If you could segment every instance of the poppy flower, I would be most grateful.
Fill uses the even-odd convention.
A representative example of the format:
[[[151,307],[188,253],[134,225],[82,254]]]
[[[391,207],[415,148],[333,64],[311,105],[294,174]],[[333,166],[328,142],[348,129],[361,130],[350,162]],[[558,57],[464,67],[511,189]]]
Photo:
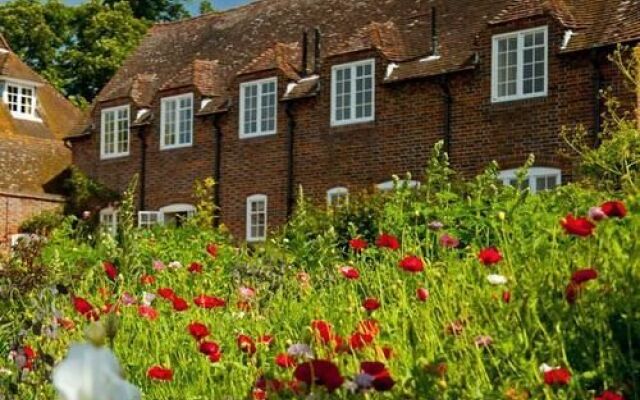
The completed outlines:
[[[481,250],[478,255],[478,259],[486,266],[493,265],[501,261],[502,260],[502,256],[500,252],[497,248],[493,247],[489,247]]]
[[[107,261],[103,261],[103,268],[105,273],[108,277],[110,280],[115,281],[117,277],[118,273],[118,271],[116,267],[113,263]]]
[[[154,284],[156,279],[154,279],[156,278],[152,275],[145,274],[141,276],[140,281],[142,285],[150,285]]]
[[[295,367],[296,363],[296,359],[286,353],[279,353],[275,358],[275,362],[279,367],[286,368],[290,368]]]
[[[138,308],[138,315],[142,317],[146,318],[152,321],[157,319],[159,315],[157,311],[152,307],[147,305],[140,305]]]
[[[619,201],[610,201],[603,203],[600,207],[605,214],[609,217],[623,218],[627,215],[627,211],[625,206],[623,202]]]
[[[207,253],[211,256],[211,257],[216,258],[218,253],[218,247],[214,244],[208,244],[206,248]]]
[[[204,341],[200,343],[198,348],[200,353],[207,355],[209,355],[220,352],[220,347],[216,342],[210,341]]]
[[[159,290],[158,288],[157,294],[161,297],[168,300],[171,300],[176,297],[176,295],[174,291],[172,289],[168,288],[160,288]]]
[[[337,366],[330,361],[326,360],[315,360],[303,363],[297,366],[294,372],[294,376],[297,381],[304,383],[309,386],[316,385],[325,387],[330,393],[341,387],[344,381]]]
[[[345,266],[340,268],[340,271],[344,277],[350,280],[354,280],[359,278],[360,274],[359,274],[358,270],[353,267],[349,266]]]
[[[367,333],[355,332],[350,336],[349,341],[349,345],[351,349],[355,350],[359,350],[365,347],[373,342],[374,337],[371,333]]]
[[[149,368],[147,372],[147,377],[154,380],[169,381],[173,380],[173,372],[171,369],[162,367],[162,366],[157,365]]]
[[[194,273],[201,273],[203,270],[203,265],[197,262],[192,262],[189,267],[188,270],[189,272]]]
[[[264,335],[263,335],[258,338],[258,342],[267,346],[270,346],[274,341],[275,340],[273,336],[271,335],[266,334]]]
[[[449,233],[445,233],[440,237],[439,241],[441,246],[447,248],[457,248],[460,244],[460,243],[459,239],[455,238],[455,237],[448,234]]]
[[[479,335],[481,336],[477,336],[474,340],[474,344],[475,344],[477,348],[485,348],[491,346],[493,343],[493,339],[491,336],[485,335]]]
[[[571,214],[569,214],[561,220],[561,224],[567,233],[573,235],[582,237],[586,237],[592,235],[595,225],[587,219],[582,217],[576,218]]]
[[[582,289],[582,285],[574,282],[570,282],[567,286],[565,290],[565,297],[568,303],[572,305],[575,304],[576,301]]]
[[[362,302],[362,307],[366,310],[370,312],[377,310],[380,306],[380,302],[375,298],[367,298]]]
[[[382,346],[382,353],[385,359],[389,360],[390,359],[394,356],[394,353],[392,348],[388,346],[384,346],[383,348]]]
[[[247,354],[252,355],[256,352],[256,346],[253,340],[249,336],[242,334],[241,334],[237,336],[237,343],[238,347],[242,352]]]
[[[161,271],[165,269],[166,268],[163,262],[158,260],[154,260],[152,264],[154,270],[157,271]]]
[[[332,337],[332,329],[331,325],[327,322],[322,320],[315,320],[311,322],[311,326],[314,331],[319,339],[325,344],[330,342]]]
[[[581,284],[588,281],[596,279],[598,277],[598,273],[595,269],[591,268],[581,269],[576,271],[572,274],[571,281],[576,284]]]
[[[19,349],[17,353],[12,353],[17,355],[13,358],[15,362],[18,369],[32,370],[33,366],[33,362],[35,361],[36,357],[36,352],[30,345],[26,345]]]
[[[444,226],[445,225],[441,222],[439,221],[433,221],[428,224],[428,227],[430,230],[437,231],[443,228]]]
[[[424,264],[421,258],[414,256],[407,256],[399,262],[399,267],[408,272],[417,273],[415,272],[420,272],[424,270]]]
[[[193,322],[188,325],[188,330],[192,337],[198,341],[202,340],[204,338],[210,334],[210,333],[206,325],[203,324],[198,322]]]
[[[88,320],[92,320],[96,321],[99,320],[99,315],[95,308],[85,299],[80,297],[73,296],[72,299],[74,308],[78,313],[82,315]]]
[[[425,302],[429,299],[430,295],[428,289],[421,287],[416,290],[416,295],[419,301]]]
[[[224,307],[227,302],[223,299],[212,296],[208,296],[204,294],[194,298],[194,302],[197,306],[202,308],[209,309],[219,307]]]
[[[594,400],[624,400],[623,396],[611,391],[604,391],[600,396],[596,396]]]
[[[377,391],[387,391],[392,389],[396,382],[392,378],[389,372],[383,363],[379,362],[372,362],[368,361],[360,363],[361,374],[366,375],[365,379],[356,379],[360,386],[360,383],[369,383],[369,387],[373,387]],[[361,387],[365,388],[367,387],[362,386]]]
[[[377,238],[376,242],[376,246],[380,248],[385,248],[393,250],[397,250],[400,246],[399,241],[397,237],[390,234],[383,233]]]
[[[363,251],[363,250],[367,248],[368,244],[366,240],[359,238],[356,238],[349,240],[349,245],[352,250],[357,253],[359,253]]]
[[[369,334],[375,336],[379,334],[380,330],[378,322],[374,319],[367,319],[359,322],[357,327],[357,331],[364,334]]]
[[[175,296],[171,301],[172,301],[173,309],[178,312],[184,311],[188,309],[190,307],[189,306],[186,300],[180,297]]]
[[[544,372],[544,380],[545,384],[555,386],[561,386],[568,385],[572,377],[571,373],[566,369],[561,367],[559,368],[553,368],[548,370]]]
[[[222,354],[221,350],[216,352],[213,352],[208,355],[209,361],[213,363],[220,361]]]
[[[504,303],[510,303],[511,299],[511,292],[509,291],[504,291],[502,294],[502,299]]]

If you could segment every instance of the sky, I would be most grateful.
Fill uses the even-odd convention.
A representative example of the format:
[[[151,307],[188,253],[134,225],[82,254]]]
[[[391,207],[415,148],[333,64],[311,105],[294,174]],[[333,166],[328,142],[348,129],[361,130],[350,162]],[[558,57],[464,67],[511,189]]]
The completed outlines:
[[[245,4],[250,2],[252,0],[213,0],[212,3],[216,9],[224,10],[241,5]],[[198,0],[183,0],[189,10],[193,14],[198,14],[198,12],[200,1]],[[63,0],[66,4],[75,5],[82,3],[85,0]],[[0,4],[1,3],[5,2],[9,0],[0,0]]]

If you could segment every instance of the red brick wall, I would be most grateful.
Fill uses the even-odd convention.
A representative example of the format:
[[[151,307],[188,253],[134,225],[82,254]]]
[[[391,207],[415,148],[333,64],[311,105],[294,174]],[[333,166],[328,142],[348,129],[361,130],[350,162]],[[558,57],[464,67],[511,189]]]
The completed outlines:
[[[595,100],[593,78],[594,72],[589,53],[559,54],[565,30],[552,19],[538,18],[485,29],[478,38],[479,65],[472,71],[456,73],[449,76],[452,97],[451,136],[451,159],[454,168],[467,177],[481,170],[492,160],[497,160],[504,169],[522,165],[529,153],[536,153],[536,165],[561,168],[568,179],[572,173],[571,164],[556,154],[562,143],[559,134],[563,126],[573,127],[580,123],[593,130]],[[332,187],[345,186],[353,193],[389,179],[392,174],[403,174],[408,171],[420,178],[432,146],[444,136],[444,105],[439,77],[388,84],[382,84],[387,64],[372,50],[324,59],[320,68],[321,88],[318,96],[293,102],[296,123],[294,157],[294,186],[303,185],[306,194],[319,204],[326,202],[326,191]],[[287,187],[287,120],[282,102],[278,104],[277,135],[239,140],[238,118],[239,82],[275,76],[274,71],[239,77],[231,86],[233,103],[230,112],[221,117],[222,138],[220,194],[222,220],[238,238],[244,238],[246,197],[259,193],[268,195],[269,228],[279,225],[286,221]],[[495,104],[491,104],[491,35],[536,26],[549,25],[549,74],[548,97]],[[159,96],[154,103],[155,123],[150,132],[147,168],[146,209],[153,210],[172,203],[190,202],[194,179],[213,175],[215,147],[212,119],[196,119],[195,139],[193,148],[159,151]],[[374,122],[340,127],[330,127],[330,78],[333,65],[372,57],[376,58],[376,118]],[[131,176],[140,169],[140,144],[134,133],[132,140],[132,155],[121,160],[99,161],[98,133],[73,145],[74,162],[95,178],[118,190],[123,190]],[[621,79],[601,51],[600,58],[605,86],[612,85],[616,94],[622,95]],[[286,89],[286,79],[277,73],[280,96]],[[187,87],[181,93],[193,91]],[[200,102],[196,94],[196,109]]]
[[[0,245],[9,241],[10,235],[18,233],[20,224],[31,217],[47,210],[60,210],[65,200],[59,196],[47,195],[33,195],[3,192],[0,192]]]

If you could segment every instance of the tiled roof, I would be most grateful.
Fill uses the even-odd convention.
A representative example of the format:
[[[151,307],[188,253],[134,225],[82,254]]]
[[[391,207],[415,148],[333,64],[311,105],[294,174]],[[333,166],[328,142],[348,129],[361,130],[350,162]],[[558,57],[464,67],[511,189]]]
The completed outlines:
[[[213,95],[223,95],[237,75],[277,68],[281,69],[289,79],[297,81],[301,68],[302,31],[317,28],[322,32],[320,59],[355,51],[374,49],[390,62],[398,64],[387,77],[387,82],[444,73],[473,67],[476,36],[491,25],[542,15],[551,15],[573,33],[564,51],[574,51],[619,41],[640,38],[640,0],[359,0],[260,0],[223,13],[210,14],[177,22],[157,24],[151,28],[139,46],[98,96],[98,102],[129,96],[127,87],[140,74],[152,74],[157,77],[160,87],[188,84],[204,85],[197,82],[196,65],[216,59]],[[431,48],[431,8],[437,9],[438,59],[428,58]],[[300,85],[300,90],[312,84]]]
[[[219,95],[224,89],[219,81],[219,64],[217,60],[207,60],[197,59],[187,65],[180,71],[168,80],[160,89],[163,90],[175,89],[193,85],[196,87],[203,96],[210,96]]]
[[[0,35],[0,78],[10,78],[33,82],[36,87],[38,121],[14,118],[6,105],[0,101],[0,190],[7,190],[15,192],[42,193],[50,189],[49,183],[63,171],[71,162],[70,151],[64,146],[62,138],[69,133],[78,122],[81,116],[80,111],[75,107],[56,90],[24,63],[11,50],[6,40]]]

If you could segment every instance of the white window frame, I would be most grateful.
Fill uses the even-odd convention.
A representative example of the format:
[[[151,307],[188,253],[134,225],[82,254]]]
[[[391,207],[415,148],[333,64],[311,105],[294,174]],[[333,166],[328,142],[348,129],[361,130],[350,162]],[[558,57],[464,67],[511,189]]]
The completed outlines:
[[[334,203],[334,196],[344,196],[345,200],[343,204],[348,204],[349,198],[349,192],[347,188],[345,187],[336,187],[329,189],[327,192],[327,205],[328,207],[332,207],[336,206]]]
[[[194,97],[193,93],[188,93],[166,97],[161,98],[161,110],[160,133],[160,150],[168,150],[189,147],[193,146],[194,138]],[[189,128],[190,130],[189,141],[184,143],[179,143],[180,137],[179,129],[181,124],[180,117],[181,114],[180,101],[184,99],[191,99],[191,106],[190,111],[191,115]],[[174,117],[175,129],[174,133],[175,137],[175,144],[166,144],[165,131],[166,133],[166,119],[168,115],[166,108],[166,104],[170,103],[175,101],[176,105]]]
[[[547,25],[534,28],[494,35],[492,41],[491,96],[492,103],[496,103],[542,97],[548,96],[548,83],[549,79],[548,75],[549,53],[549,38]],[[524,48],[524,35],[543,32],[545,40],[544,82],[544,91],[526,94],[523,93],[523,80],[524,62],[523,58]],[[516,63],[517,67],[516,78],[516,95],[498,96],[498,45],[500,40],[511,37],[517,37],[517,58]]]
[[[375,121],[376,109],[376,68],[375,59],[368,59],[360,61],[335,65],[332,67],[331,80],[331,126],[341,126]],[[371,68],[372,89],[371,108],[371,115],[358,118],[355,116],[357,106],[355,101],[356,97],[356,67],[370,64]],[[351,97],[350,112],[351,118],[338,121],[336,117],[337,95],[337,70],[351,68]]]
[[[148,228],[152,227],[156,225],[163,225],[164,219],[163,220],[163,215],[161,212],[157,211],[139,211],[138,214],[138,227],[141,228]],[[156,222],[153,224],[149,224],[148,221],[144,223],[143,222],[144,217],[148,217],[152,215],[156,215]]]
[[[267,195],[261,194],[254,194],[256,195],[249,196],[246,201],[246,240],[249,242],[258,242],[265,241],[266,239],[268,227],[268,199]],[[251,205],[255,202],[264,202],[264,212],[265,216],[264,227],[264,234],[259,236],[252,236],[251,232],[252,224],[252,218]]]
[[[278,110],[278,77],[271,77],[263,79],[244,82],[240,84],[239,119],[239,137],[242,139],[273,135],[277,134]],[[263,105],[262,104],[262,86],[266,83],[275,83],[274,117],[274,128],[271,130],[267,130],[263,131],[261,126]],[[257,110],[256,120],[257,126],[257,131],[253,133],[247,133],[245,130],[245,88],[250,86],[257,86],[257,100],[256,104]]]
[[[376,187],[379,191],[387,192],[395,189],[396,185],[395,180],[390,180],[377,184]],[[413,189],[415,188],[419,188],[421,184],[418,180],[397,180],[397,187],[403,187],[405,184],[409,188]]]
[[[42,122],[41,118],[38,117],[37,112],[37,107],[38,103],[37,96],[37,87],[34,85],[27,82],[6,79],[4,82],[3,96],[3,101],[7,106],[13,118]],[[17,97],[18,108],[22,102],[23,97],[30,97],[31,101],[31,113],[24,113],[18,110],[14,111],[10,109],[9,102],[9,86],[16,88],[18,90]],[[24,89],[31,90],[31,96],[24,96],[22,92]]]
[[[535,178],[544,177],[555,176],[557,181],[556,187],[562,185],[562,172],[560,169],[547,167],[531,167],[529,170],[525,178],[529,180],[529,186],[531,193],[535,193],[539,192],[537,185],[537,179]],[[499,173],[499,180],[505,185],[510,185],[510,181],[517,179],[517,173],[518,169],[511,169],[507,170],[504,170]]]
[[[107,233],[111,236],[115,236],[117,234],[118,220],[118,210],[112,207],[107,207],[99,211],[100,225],[104,230]],[[105,220],[107,216],[112,216],[112,222],[108,224]]]
[[[100,155],[102,160],[106,159],[110,159],[128,156],[130,154],[131,138],[131,114],[129,105],[125,105],[123,106],[110,107],[101,110],[100,143]],[[117,115],[120,110],[127,110],[127,150],[122,152],[118,152],[118,132],[117,128],[118,122]],[[107,154],[105,144],[105,121],[107,113],[114,113],[114,152]]]
[[[181,213],[183,212],[187,214],[187,218],[191,218],[196,212],[196,207],[190,204],[182,203],[176,203],[178,204],[173,204],[163,207],[158,210],[162,215],[163,223],[167,220],[166,215],[168,213]]]

